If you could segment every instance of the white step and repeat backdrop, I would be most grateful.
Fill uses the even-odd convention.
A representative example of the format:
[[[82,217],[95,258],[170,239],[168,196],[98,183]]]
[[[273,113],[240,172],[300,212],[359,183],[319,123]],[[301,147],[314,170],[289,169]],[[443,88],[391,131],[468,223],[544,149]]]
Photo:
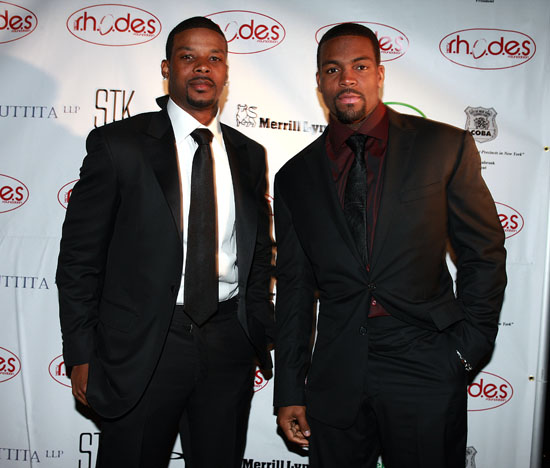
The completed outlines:
[[[96,4],[97,0],[0,0],[0,467],[88,468],[94,466],[99,432],[92,419],[75,408],[62,358],[54,274],[62,222],[73,185],[78,178],[86,134],[94,127],[157,108],[154,99],[165,92],[159,69],[168,32],[182,19],[196,15],[210,16],[226,33],[229,42],[230,86],[223,105],[222,120],[262,143],[268,149],[270,180],[285,161],[319,135],[327,123],[315,84],[317,38],[332,24],[347,21],[363,22],[374,30],[379,39],[387,77],[382,99],[396,110],[416,114],[468,129],[474,135],[482,158],[483,175],[494,196],[507,239],[509,280],[495,355],[469,388],[468,467],[535,467],[540,432],[538,399],[542,398],[547,370],[538,350],[544,350],[548,281],[548,223],[550,176],[549,83],[550,3],[546,0],[394,0],[240,1],[212,0],[173,2],[126,0],[125,4]],[[243,468],[288,468],[308,466],[307,456],[286,446],[277,432],[271,404],[273,384],[258,374]],[[183,466],[178,444],[170,467]]]

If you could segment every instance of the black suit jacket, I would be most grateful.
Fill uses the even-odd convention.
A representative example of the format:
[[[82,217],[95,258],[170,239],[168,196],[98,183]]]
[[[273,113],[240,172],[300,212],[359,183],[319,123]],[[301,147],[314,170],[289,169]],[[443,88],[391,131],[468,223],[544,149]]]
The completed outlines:
[[[73,189],[64,223],[57,273],[65,366],[90,363],[87,398],[94,410],[104,417],[117,417],[132,408],[142,394],[157,362],[168,331],[180,284],[183,264],[180,188],[174,135],[165,107],[160,112],[146,113],[93,130],[87,140],[87,155],[83,163],[80,180]],[[221,125],[231,170],[235,199],[239,296],[238,313],[240,322],[255,347],[261,366],[271,366],[267,345],[274,335],[269,289],[272,254],[269,207],[266,198],[266,173],[265,152],[260,145],[232,128]]]
[[[419,327],[441,331],[456,323],[452,328],[457,347],[474,366],[493,348],[506,281],[504,235],[493,200],[481,176],[479,155],[472,138],[467,132],[434,121],[399,114],[389,109],[389,133],[382,192],[369,272],[362,263],[347,225],[330,172],[325,146],[326,133],[288,162],[277,174],[275,180],[275,221],[277,248],[277,287],[276,318],[278,333],[275,374],[275,406],[307,405],[309,413],[320,420],[342,428],[351,424],[357,412],[362,391],[368,341],[359,332],[365,325],[372,296],[394,317]],[[313,299],[316,292],[319,298],[318,332],[312,359],[309,350]],[[449,240],[456,254],[457,277],[456,296],[446,262],[446,253]]]

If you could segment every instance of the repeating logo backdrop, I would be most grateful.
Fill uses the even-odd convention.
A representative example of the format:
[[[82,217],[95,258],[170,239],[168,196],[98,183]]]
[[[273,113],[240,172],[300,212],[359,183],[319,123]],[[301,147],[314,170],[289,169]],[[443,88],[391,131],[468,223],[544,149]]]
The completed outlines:
[[[294,154],[318,137],[327,126],[327,113],[315,85],[317,42],[326,30],[339,22],[354,21],[368,25],[377,35],[386,72],[382,100],[397,111],[442,121],[471,132],[480,151],[482,173],[492,192],[506,237],[509,279],[495,354],[468,387],[469,421],[467,466],[537,466],[538,452],[530,452],[541,436],[538,405],[545,388],[545,361],[538,359],[548,340],[546,321],[548,269],[545,260],[549,243],[550,115],[545,103],[550,102],[550,83],[546,77],[550,66],[550,4],[545,0],[524,0],[520,9],[516,0],[441,2],[426,0],[416,2],[375,0],[365,3],[350,0],[309,2],[257,0],[252,8],[225,0],[177,3],[134,0],[125,2],[12,0],[0,2],[0,162],[0,301],[2,305],[0,333],[0,466],[40,466],[56,468],[94,467],[99,431],[92,418],[75,405],[61,352],[55,274],[61,227],[85,151],[85,137],[93,127],[156,109],[155,98],[166,92],[159,69],[168,32],[182,19],[196,15],[208,16],[224,30],[229,44],[229,87],[222,104],[221,120],[265,145],[268,155],[271,187],[274,173]],[[308,464],[306,455],[290,451],[277,433],[272,406],[272,382],[259,371],[255,374],[253,403],[244,466],[302,467]],[[181,448],[176,444],[170,467],[182,467]]]

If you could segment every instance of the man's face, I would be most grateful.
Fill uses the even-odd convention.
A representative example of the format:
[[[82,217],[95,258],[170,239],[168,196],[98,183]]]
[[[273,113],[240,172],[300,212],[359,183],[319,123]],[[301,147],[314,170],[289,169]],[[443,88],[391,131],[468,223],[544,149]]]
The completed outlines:
[[[357,36],[340,36],[329,40],[321,46],[319,69],[317,73],[317,80],[318,88],[332,116],[342,123],[353,126],[359,124],[372,112],[379,102],[379,91],[384,81],[384,66],[376,64],[375,55],[371,41],[367,37]]]
[[[227,50],[225,41],[220,34],[212,30],[204,28],[194,28],[175,34],[171,58],[163,61],[161,67],[163,76],[168,79],[169,94],[173,101],[199,121],[207,116],[211,118],[216,114],[218,107],[218,101],[227,80]]]

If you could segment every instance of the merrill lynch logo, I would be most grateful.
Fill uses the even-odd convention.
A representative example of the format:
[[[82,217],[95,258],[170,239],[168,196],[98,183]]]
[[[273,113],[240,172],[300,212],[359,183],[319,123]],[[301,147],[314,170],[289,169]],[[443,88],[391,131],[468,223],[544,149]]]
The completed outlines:
[[[498,134],[498,129],[496,123],[496,117],[497,113],[494,108],[472,107],[468,107],[464,110],[467,116],[466,128],[477,142],[484,143],[495,139]]]
[[[316,124],[310,123],[306,120],[297,120],[277,121],[267,117],[257,116],[257,106],[252,106],[245,104],[238,104],[235,118],[237,127],[243,126],[251,128],[256,127],[258,118],[259,120],[258,127],[274,130],[304,132],[317,134],[323,132],[327,125],[325,124]]]
[[[475,457],[476,453],[477,455],[477,451],[474,446],[470,446],[466,448],[466,461],[465,468],[476,468]]]

